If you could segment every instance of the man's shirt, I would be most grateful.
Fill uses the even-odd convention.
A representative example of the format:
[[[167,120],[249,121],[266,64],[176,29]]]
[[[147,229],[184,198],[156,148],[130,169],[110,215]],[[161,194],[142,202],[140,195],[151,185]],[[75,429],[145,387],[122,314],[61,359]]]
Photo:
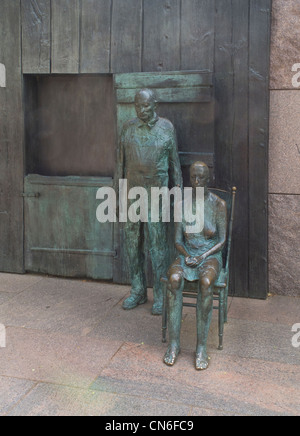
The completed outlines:
[[[124,126],[121,137],[120,146],[120,178],[127,178],[129,187],[140,186],[148,188],[153,187],[161,187],[169,185],[169,175],[170,177],[171,187],[178,185],[182,187],[182,180],[181,169],[179,160],[175,130],[173,125],[169,120],[156,116],[146,124],[138,118],[128,121]]]

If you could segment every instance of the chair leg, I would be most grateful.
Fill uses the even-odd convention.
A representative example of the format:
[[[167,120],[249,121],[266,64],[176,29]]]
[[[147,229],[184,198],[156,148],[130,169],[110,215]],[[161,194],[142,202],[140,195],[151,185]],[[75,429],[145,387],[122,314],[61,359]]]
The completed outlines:
[[[226,287],[225,293],[224,310],[224,322],[227,323],[228,319],[228,287]]]
[[[219,297],[219,343],[218,350],[223,350],[223,341],[224,323],[224,318],[225,320],[224,313],[224,290],[220,290]]]
[[[162,342],[165,343],[167,342],[166,336],[167,330],[167,286],[168,285],[164,284],[163,289],[163,300],[162,319]]]

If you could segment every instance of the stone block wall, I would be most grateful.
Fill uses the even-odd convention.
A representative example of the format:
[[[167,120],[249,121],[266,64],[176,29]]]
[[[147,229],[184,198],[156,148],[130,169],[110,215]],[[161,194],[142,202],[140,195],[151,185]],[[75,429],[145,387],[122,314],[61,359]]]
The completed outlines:
[[[300,296],[300,78],[296,71],[300,72],[300,0],[273,0],[271,44],[270,103],[270,130],[269,153],[269,292],[277,294],[295,296]],[[299,64],[298,71],[295,64]]]

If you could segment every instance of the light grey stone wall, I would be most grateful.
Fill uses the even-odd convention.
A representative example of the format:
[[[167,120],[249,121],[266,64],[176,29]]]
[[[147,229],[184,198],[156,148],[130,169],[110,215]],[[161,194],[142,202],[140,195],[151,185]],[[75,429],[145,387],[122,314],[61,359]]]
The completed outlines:
[[[269,292],[283,295],[300,296],[300,77],[297,73],[300,69],[300,0],[273,0],[271,48],[270,95],[270,130],[269,155]],[[299,70],[295,64],[299,64]]]

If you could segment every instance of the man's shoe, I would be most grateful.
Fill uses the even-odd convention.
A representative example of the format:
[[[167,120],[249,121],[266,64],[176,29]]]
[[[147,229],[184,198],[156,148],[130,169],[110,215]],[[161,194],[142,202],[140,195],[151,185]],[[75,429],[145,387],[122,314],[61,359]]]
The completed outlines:
[[[153,304],[152,311],[152,315],[159,316],[157,315],[162,315],[163,305],[161,302],[156,302]]]
[[[124,310],[129,310],[133,309],[139,305],[145,304],[147,301],[147,296],[143,295],[131,295],[123,302],[122,306]]]

